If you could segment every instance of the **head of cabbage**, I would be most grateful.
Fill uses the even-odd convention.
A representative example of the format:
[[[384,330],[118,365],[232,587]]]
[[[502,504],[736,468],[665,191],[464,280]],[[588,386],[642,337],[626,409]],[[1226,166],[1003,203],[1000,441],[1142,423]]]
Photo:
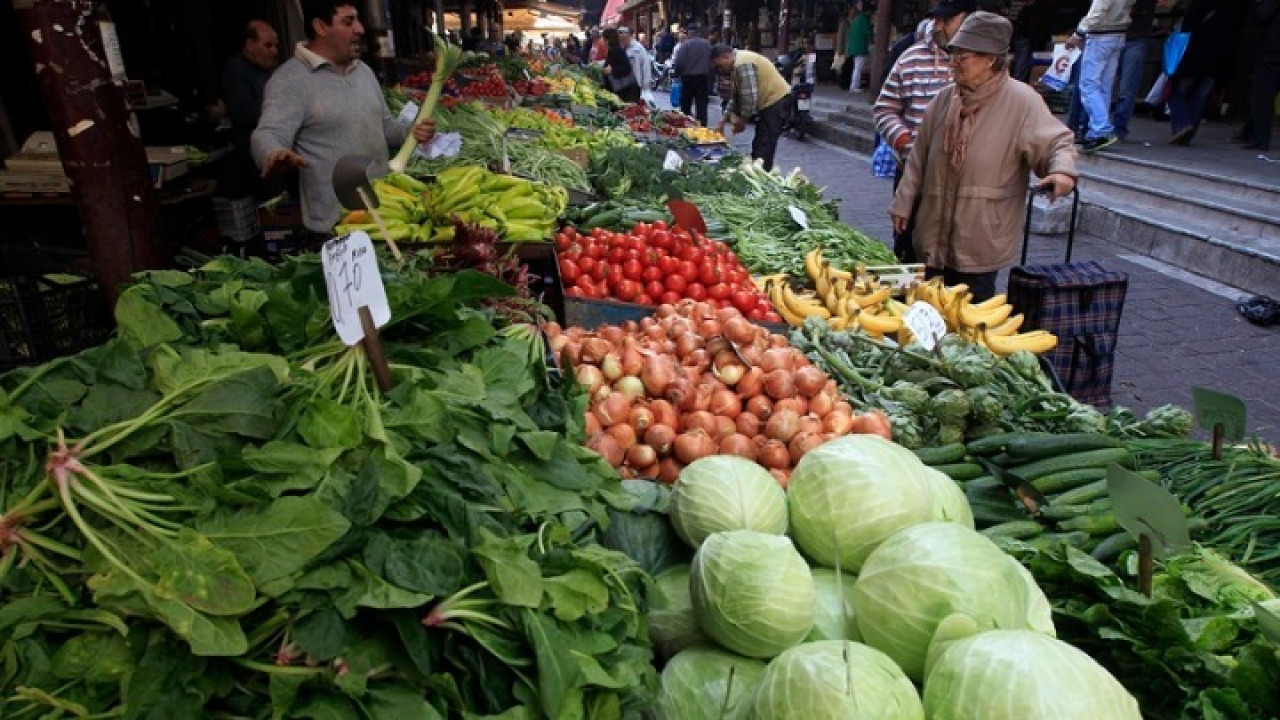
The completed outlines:
[[[813,568],[811,572],[815,589],[815,610],[814,627],[804,641],[843,640],[856,641],[860,640],[855,615],[853,592],[856,576],[824,568]]]
[[[713,534],[706,539],[694,557],[690,583],[692,604],[702,631],[725,648],[749,657],[769,658],[803,641],[813,627],[815,594],[810,569],[787,537],[748,530],[735,530]]]
[[[924,705],[929,717],[1016,718],[1020,720],[1056,720],[1060,718],[1089,718],[1099,720],[1138,720],[1142,717],[1136,699],[1104,668],[1085,653],[1051,636],[1028,630],[994,630],[982,632],[972,618],[960,615],[945,618],[929,650],[929,662],[924,684]]]
[[[934,504],[932,520],[943,522],[952,522],[972,530],[976,528],[972,510],[964,493],[956,482],[949,476],[931,467],[923,466],[922,477],[932,490]]]
[[[699,459],[682,469],[671,498],[670,520],[677,534],[695,549],[711,534],[723,531],[745,529],[780,535],[786,532],[788,520],[787,497],[776,479],[760,465],[740,457],[728,455],[715,455]]]
[[[914,680],[922,680],[928,647],[940,622],[949,615],[960,613],[972,617],[981,629],[1025,629],[1054,635],[1050,604],[1025,569],[982,534],[955,524],[934,522],[907,528],[889,538],[870,554],[855,584],[854,597],[857,622],[863,642],[886,653]]]
[[[649,595],[649,609],[647,615],[650,637],[658,657],[663,659],[671,657],[688,647],[709,641],[701,630],[693,610],[690,593],[690,565],[677,565],[666,570],[654,577],[654,584]]]
[[[898,530],[933,520],[935,500],[924,471],[926,467],[911,451],[887,440],[871,435],[849,435],[829,441],[805,454],[793,470],[788,486],[791,533],[802,551],[820,565],[856,573],[876,546]]]
[[[752,698],[766,667],[762,660],[742,657],[718,648],[695,646],[682,651],[669,660],[662,672],[659,696],[654,712],[657,720],[740,720],[747,718]]]
[[[879,720],[923,720],[925,715],[920,698],[913,684],[890,658],[873,648],[854,642],[831,640],[804,644],[787,650],[769,663],[752,703],[752,716],[755,720],[871,718]]]

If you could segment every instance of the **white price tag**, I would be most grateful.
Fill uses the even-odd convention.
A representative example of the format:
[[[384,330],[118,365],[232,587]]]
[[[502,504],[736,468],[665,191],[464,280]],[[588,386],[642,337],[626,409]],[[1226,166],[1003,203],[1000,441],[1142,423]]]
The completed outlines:
[[[414,101],[407,101],[399,114],[398,119],[401,124],[408,124],[414,122],[419,111],[419,107]]]
[[[680,169],[683,164],[683,160],[679,154],[672,150],[668,150],[665,156],[663,166],[664,170],[673,171]]]
[[[806,213],[802,210],[794,206],[789,206],[788,211],[795,222],[804,230],[809,230],[809,225]]]
[[[365,338],[358,311],[359,307],[368,307],[376,328],[384,326],[391,319],[391,312],[377,263],[377,258],[370,237],[364,232],[356,232],[327,241],[322,249],[322,262],[330,304],[332,321],[341,340],[350,347]]]
[[[903,322],[914,336],[916,341],[927,350],[933,350],[940,338],[946,334],[946,323],[941,314],[931,304],[921,301],[915,301],[903,316]]]

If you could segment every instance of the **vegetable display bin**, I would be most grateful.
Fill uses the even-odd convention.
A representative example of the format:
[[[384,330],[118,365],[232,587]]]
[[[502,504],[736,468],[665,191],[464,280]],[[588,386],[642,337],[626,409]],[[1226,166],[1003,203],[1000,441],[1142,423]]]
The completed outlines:
[[[605,299],[592,299],[569,296],[564,301],[566,314],[564,325],[580,327],[587,330],[594,330],[602,325],[620,325],[628,321],[638,322],[644,318],[655,314],[658,307]],[[751,321],[769,332],[789,336],[790,328],[784,324]]]
[[[113,325],[108,306],[100,294],[97,281],[73,276],[6,276],[0,279],[0,371],[23,365],[37,364],[61,356],[75,353],[106,340],[112,331]]]
[[[503,257],[514,248],[515,253],[520,262],[527,266],[530,279],[530,289],[533,296],[551,309],[557,321],[566,325],[566,300],[560,276],[558,260],[554,244],[545,242],[504,243],[497,243],[498,254]]]

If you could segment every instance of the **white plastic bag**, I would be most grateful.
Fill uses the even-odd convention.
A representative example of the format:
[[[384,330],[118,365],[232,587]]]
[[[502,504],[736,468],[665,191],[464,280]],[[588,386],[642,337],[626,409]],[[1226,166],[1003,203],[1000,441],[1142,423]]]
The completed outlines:
[[[646,89],[642,91],[641,98],[644,102],[650,105],[656,105],[656,99],[654,94],[651,89]]]

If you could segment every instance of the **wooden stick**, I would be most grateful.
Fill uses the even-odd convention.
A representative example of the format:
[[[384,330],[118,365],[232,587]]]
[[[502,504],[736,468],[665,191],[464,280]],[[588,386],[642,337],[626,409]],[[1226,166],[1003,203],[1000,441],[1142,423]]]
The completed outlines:
[[[1225,431],[1225,426],[1221,423],[1217,423],[1213,426],[1212,441],[1212,460],[1222,460]]]
[[[1153,590],[1153,560],[1152,543],[1150,537],[1144,533],[1139,536],[1139,558],[1138,575],[1139,589],[1146,597],[1151,597]]]
[[[394,386],[390,370],[378,332],[370,311],[367,306],[358,307],[358,312],[365,338],[361,342],[369,359],[373,374],[380,390],[385,393],[391,390]]]
[[[359,187],[357,190],[368,211],[372,216],[379,229],[382,233],[394,257],[397,262],[403,262],[403,257],[397,245],[393,239],[384,221],[371,198],[368,195],[364,187]]]

